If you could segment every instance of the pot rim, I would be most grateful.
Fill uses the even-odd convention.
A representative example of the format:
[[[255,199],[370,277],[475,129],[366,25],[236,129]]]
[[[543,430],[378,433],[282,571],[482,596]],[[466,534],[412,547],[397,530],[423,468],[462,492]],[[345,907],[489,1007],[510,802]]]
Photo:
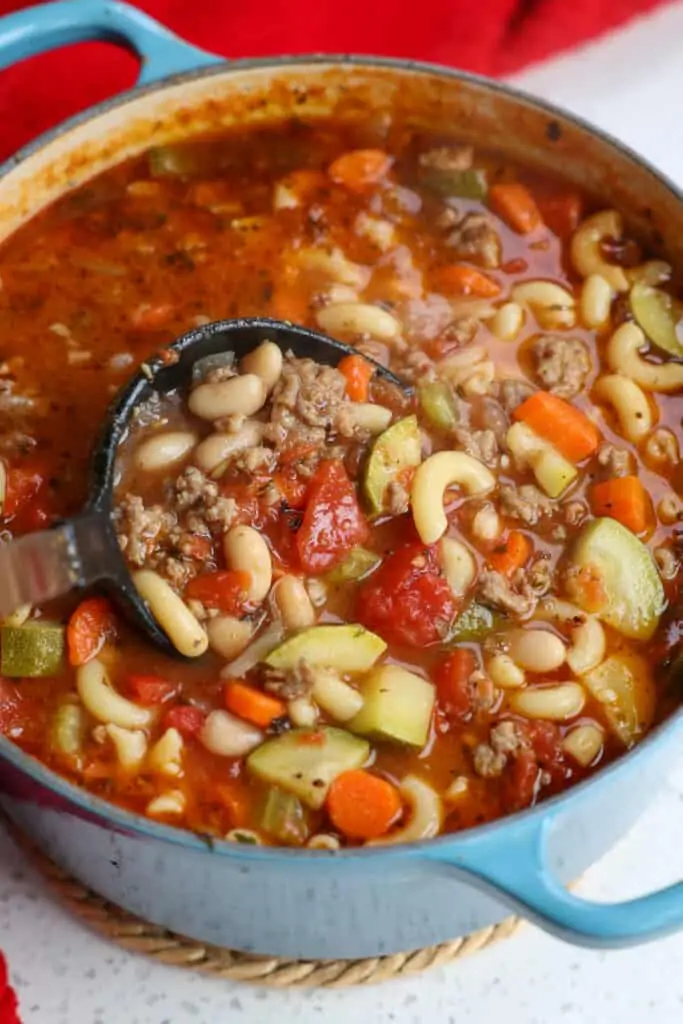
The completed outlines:
[[[373,847],[354,847],[331,851],[302,848],[255,846],[201,835],[130,812],[67,780],[0,734],[0,778],[4,760],[33,781],[97,819],[102,828],[109,824],[137,838],[150,838],[191,849],[243,859],[302,863],[312,859],[333,859],[335,863],[382,858],[403,859],[428,851],[452,854],[485,837],[549,819],[594,788],[607,785],[616,774],[637,766],[655,744],[666,742],[683,723],[682,705],[632,749],[574,786],[530,808],[469,829],[411,843]],[[37,137],[0,164],[0,184],[22,162],[45,149],[63,135],[141,97],[183,83],[233,72],[298,66],[365,67],[416,73],[468,83],[535,109],[551,118],[564,119],[595,137],[649,173],[683,205],[683,193],[670,178],[626,144],[581,117],[517,87],[482,76],[433,63],[369,55],[315,54],[218,61],[215,65],[170,75],[151,83],[135,86],[79,113]]]

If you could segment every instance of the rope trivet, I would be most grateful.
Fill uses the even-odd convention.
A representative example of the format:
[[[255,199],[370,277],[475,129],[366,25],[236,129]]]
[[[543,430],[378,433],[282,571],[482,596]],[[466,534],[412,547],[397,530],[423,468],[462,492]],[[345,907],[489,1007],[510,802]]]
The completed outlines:
[[[202,943],[146,922],[100,897],[73,879],[44,855],[12,824],[10,831],[14,839],[28,855],[51,889],[69,910],[104,937],[130,953],[141,953],[163,964],[201,971],[216,977],[277,987],[318,987],[337,988],[355,985],[375,984],[393,979],[410,977],[432,968],[448,964],[511,936],[521,923],[518,917],[508,917],[499,923],[441,944],[406,953],[351,960],[295,960],[246,954]]]

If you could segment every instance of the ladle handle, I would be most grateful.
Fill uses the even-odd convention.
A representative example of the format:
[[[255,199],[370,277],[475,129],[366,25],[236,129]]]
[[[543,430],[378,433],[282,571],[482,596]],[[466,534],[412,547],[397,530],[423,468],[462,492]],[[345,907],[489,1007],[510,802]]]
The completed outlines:
[[[101,515],[91,513],[61,523],[48,530],[26,535],[9,543],[0,546],[0,618],[5,618],[23,605],[39,603],[62,595],[77,587],[87,587],[106,575],[108,550],[106,530]]]

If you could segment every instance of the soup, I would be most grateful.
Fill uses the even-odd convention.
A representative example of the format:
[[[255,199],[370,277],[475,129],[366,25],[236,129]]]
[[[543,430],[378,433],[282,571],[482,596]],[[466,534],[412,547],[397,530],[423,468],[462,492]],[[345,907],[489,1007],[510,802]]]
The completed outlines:
[[[186,660],[174,660],[149,647],[101,596],[89,594],[15,612],[1,629],[0,731],[78,785],[128,809],[203,834],[246,842],[318,847],[407,841],[465,828],[522,809],[573,784],[635,744],[678,700],[670,665],[681,629],[675,598],[680,564],[680,414],[683,343],[675,272],[628,237],[619,211],[599,208],[567,185],[457,142],[387,125],[380,140],[358,125],[296,122],[150,151],[69,194],[14,235],[0,250],[2,513],[6,539],[77,511],[86,496],[88,452],[108,402],[137,365],[194,325],[238,315],[268,315],[312,326],[357,348],[337,366],[321,366],[265,343],[236,365],[228,355],[201,367],[189,389],[145,408],[119,451],[115,522],[123,554],[142,595]],[[410,387],[397,389],[375,371],[385,365]]]

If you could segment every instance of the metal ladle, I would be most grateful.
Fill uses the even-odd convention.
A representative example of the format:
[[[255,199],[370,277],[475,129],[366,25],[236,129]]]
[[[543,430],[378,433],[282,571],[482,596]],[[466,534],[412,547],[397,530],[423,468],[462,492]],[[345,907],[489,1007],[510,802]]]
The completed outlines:
[[[89,497],[82,512],[43,531],[27,534],[0,547],[0,619],[26,604],[37,604],[77,589],[95,586],[107,593],[128,617],[154,644],[168,654],[180,656],[143,601],[133,583],[118,542],[112,518],[117,457],[120,445],[125,442],[137,410],[156,396],[186,392],[192,381],[195,363],[217,354],[232,353],[237,361],[267,340],[298,357],[333,366],[356,350],[316,332],[292,324],[264,318],[248,318],[213,322],[187,332],[162,352],[148,359],[119,393],[108,410],[91,462]],[[406,392],[406,385],[378,363],[374,363],[377,375]]]

